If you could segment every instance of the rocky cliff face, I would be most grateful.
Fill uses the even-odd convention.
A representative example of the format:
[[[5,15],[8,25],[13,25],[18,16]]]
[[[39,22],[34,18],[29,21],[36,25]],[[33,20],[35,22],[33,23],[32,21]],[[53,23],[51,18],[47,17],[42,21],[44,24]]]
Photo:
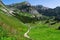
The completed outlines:
[[[4,11],[7,15],[13,15],[13,11],[6,7],[6,5],[1,1],[3,0],[0,0],[0,10]]]
[[[60,7],[53,8],[55,9],[45,7],[40,5],[38,5],[34,7],[36,8],[36,9],[40,14],[51,17],[54,17],[55,19],[60,21],[60,17],[59,19],[60,15]]]
[[[2,1],[0,0],[0,9],[4,11],[5,12],[7,12],[6,8]]]
[[[30,3],[26,2],[21,2],[23,3],[18,3],[10,5],[8,6],[10,7],[14,7],[22,11],[23,12],[27,12],[33,14],[39,14],[39,12],[33,7],[32,7]]]

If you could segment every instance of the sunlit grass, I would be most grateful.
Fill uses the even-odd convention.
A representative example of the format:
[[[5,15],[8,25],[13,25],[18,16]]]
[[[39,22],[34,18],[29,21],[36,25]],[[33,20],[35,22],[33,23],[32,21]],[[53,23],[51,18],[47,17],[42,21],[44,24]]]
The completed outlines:
[[[46,24],[40,23],[34,24],[37,25],[33,28],[31,30],[29,34],[30,37],[34,40],[60,40],[60,30],[55,29],[53,26],[50,26]],[[55,27],[57,26],[56,24]],[[39,26],[39,24],[40,24],[40,25]]]
[[[17,30],[17,34],[15,36],[13,36],[13,39],[11,39],[12,37],[5,38],[5,37],[0,40],[13,40],[14,39],[15,40],[14,38],[16,36],[17,39],[19,39],[19,40],[28,40],[26,38],[24,38],[24,33],[27,31],[27,26],[23,24],[20,20],[17,19],[18,19],[12,16],[8,16],[8,15],[7,16],[5,12],[2,11],[0,11],[0,22],[2,22],[9,26],[9,27],[12,27],[13,29]],[[8,31],[9,29],[7,29]],[[13,35],[12,33],[11,35]],[[5,29],[4,30],[5,30]],[[0,37],[1,37],[1,36]]]

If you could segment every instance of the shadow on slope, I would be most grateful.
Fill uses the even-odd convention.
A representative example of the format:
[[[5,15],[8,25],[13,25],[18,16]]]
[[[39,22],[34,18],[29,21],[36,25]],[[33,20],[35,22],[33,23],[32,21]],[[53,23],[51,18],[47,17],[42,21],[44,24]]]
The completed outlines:
[[[12,13],[16,16],[13,17],[15,17],[24,23],[35,23],[37,21],[41,21],[39,20],[38,19],[34,17],[30,17],[17,14],[18,13]]]

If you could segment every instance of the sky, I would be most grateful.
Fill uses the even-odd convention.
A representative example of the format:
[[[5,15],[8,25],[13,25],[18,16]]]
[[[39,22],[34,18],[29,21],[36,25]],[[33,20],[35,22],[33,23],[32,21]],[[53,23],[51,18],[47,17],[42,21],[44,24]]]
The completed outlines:
[[[60,0],[2,0],[4,4],[8,4],[7,5],[14,3],[18,3],[22,2],[27,1],[32,5],[42,5],[46,7],[53,8],[58,7],[56,6],[60,6]]]

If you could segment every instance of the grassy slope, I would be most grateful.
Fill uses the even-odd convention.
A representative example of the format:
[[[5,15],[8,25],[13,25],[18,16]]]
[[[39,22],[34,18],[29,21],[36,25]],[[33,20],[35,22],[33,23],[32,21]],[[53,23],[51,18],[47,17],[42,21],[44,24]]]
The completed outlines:
[[[3,11],[0,10],[0,22],[3,22],[5,24],[5,26],[3,27],[3,26],[0,26],[0,40],[16,40],[17,39],[17,40],[30,40],[23,37],[23,35],[27,31],[27,26],[25,25],[19,20],[18,19],[12,16],[7,16]],[[50,27],[49,28],[47,24],[43,24],[39,22],[33,25],[30,26],[33,27],[30,32],[29,35],[33,40],[60,40],[60,31],[59,30],[55,30],[54,28],[50,28]],[[12,28],[13,30],[16,30],[18,32],[15,34],[10,31],[10,28]],[[51,27],[60,26],[59,24],[56,24]],[[25,16],[28,16],[29,17],[29,15],[28,14],[25,14]],[[6,28],[6,29],[4,28],[6,25],[8,25]],[[9,29],[7,29],[7,27],[9,27]],[[24,15],[24,14],[21,14],[21,15]],[[9,34],[9,33],[11,33]],[[3,34],[1,35],[1,34]],[[30,15],[31,16],[31,15]],[[9,35],[9,36],[8,35]]]
[[[25,25],[21,22],[19,22],[21,21],[12,16],[8,16],[5,14],[6,13],[0,10],[0,22],[2,22],[7,25],[9,25],[6,27],[10,26],[8,27],[11,28],[17,31],[16,34],[10,32],[9,30],[12,30],[10,29],[3,29],[7,31],[8,30],[8,32],[6,33],[11,33],[12,36],[9,36],[6,38],[10,37],[15,38],[14,37],[16,38],[13,40],[17,39],[18,40],[29,40],[25,38],[24,39],[23,35],[27,30],[27,26]],[[4,39],[3,36],[2,38]],[[7,35],[8,35],[9,34],[7,34]],[[1,36],[0,35],[0,37],[1,37]],[[12,40],[11,38],[9,40],[11,39]],[[8,40],[8,39],[7,38],[7,40]]]
[[[47,24],[43,24],[42,22],[40,23],[39,21],[38,23],[33,25],[32,27],[33,27],[30,32],[29,35],[33,40],[60,40],[60,30],[55,30],[57,29],[53,28],[59,26],[59,23],[51,26],[52,25],[48,26]],[[34,26],[35,26],[35,27],[34,28]]]

